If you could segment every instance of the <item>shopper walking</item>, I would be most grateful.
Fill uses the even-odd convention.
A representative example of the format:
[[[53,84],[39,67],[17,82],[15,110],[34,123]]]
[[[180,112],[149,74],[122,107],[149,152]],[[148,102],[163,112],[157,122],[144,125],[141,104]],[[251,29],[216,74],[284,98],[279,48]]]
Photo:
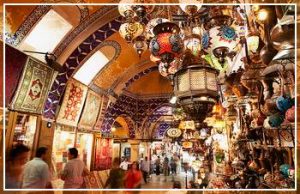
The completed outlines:
[[[110,171],[109,176],[105,184],[104,188],[119,189],[124,188],[125,175],[125,171],[124,170],[120,168],[120,164],[119,160],[120,160],[119,158],[115,158],[113,161],[112,168]]]
[[[70,148],[68,151],[68,160],[67,164],[66,164],[61,176],[61,179],[64,180],[64,188],[76,188],[74,189],[84,188],[83,182],[84,183],[83,177],[89,175],[89,172],[85,165],[83,161],[78,158],[78,150],[75,148]]]
[[[120,168],[126,171],[128,170],[128,167],[130,163],[129,162],[127,157],[126,156],[122,162],[121,161]]]
[[[164,159],[163,164],[163,173],[165,177],[165,181],[167,181],[167,177],[169,174],[169,158],[168,160],[167,155]]]
[[[161,164],[160,157],[158,156],[155,162],[156,170],[156,175],[160,175],[160,166]]]
[[[141,188],[142,179],[142,175],[141,171],[140,171],[138,166],[139,166],[137,161],[133,162],[130,169],[126,172],[125,179],[125,188],[130,189],[137,189]]]
[[[145,157],[143,161],[141,163],[141,168],[143,176],[144,182],[147,183],[147,179],[149,175],[150,169],[150,160],[149,162],[148,157]]]
[[[40,189],[51,188],[51,181],[49,169],[48,164],[44,161],[46,160],[47,152],[48,149],[45,147],[41,147],[37,149],[35,158],[34,158],[30,161],[26,163],[24,170],[23,184],[22,187],[25,188],[31,188]]]
[[[5,185],[6,189],[20,189],[22,185],[22,178],[24,166],[28,160],[29,156],[29,153],[30,149],[26,146],[22,144],[18,144],[10,150],[8,159],[6,162],[6,174]]]
[[[172,175],[176,175],[176,171],[177,165],[175,160],[172,156],[170,164],[171,168],[171,171]]]

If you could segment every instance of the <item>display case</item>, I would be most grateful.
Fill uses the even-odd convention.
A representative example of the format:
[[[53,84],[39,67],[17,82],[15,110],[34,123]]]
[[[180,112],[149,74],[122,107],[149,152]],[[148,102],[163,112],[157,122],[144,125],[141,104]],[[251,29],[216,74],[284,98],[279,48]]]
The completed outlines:
[[[6,112],[6,116],[8,116],[10,121],[13,121],[9,123],[6,122],[6,135],[7,139],[6,140],[6,148],[9,149],[14,146],[18,144],[23,144],[29,147],[30,149],[30,157],[32,158],[34,155],[37,144],[38,130],[37,131],[39,124],[39,117],[37,116],[15,112],[11,112],[11,113]]]
[[[93,141],[93,134],[87,133],[82,133],[78,132],[77,134],[76,143],[76,148],[78,149],[79,157],[85,163],[86,167],[90,170],[91,164],[92,153]]]

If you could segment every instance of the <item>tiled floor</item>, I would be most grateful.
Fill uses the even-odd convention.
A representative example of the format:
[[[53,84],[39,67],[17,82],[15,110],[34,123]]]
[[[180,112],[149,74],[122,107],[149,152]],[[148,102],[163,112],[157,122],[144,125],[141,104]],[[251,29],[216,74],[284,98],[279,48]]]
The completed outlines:
[[[152,173],[149,183],[145,184],[145,183],[142,184],[142,188],[147,189],[172,189],[173,187],[173,182],[176,181],[180,181],[181,183],[181,188],[184,189],[185,189],[186,185],[186,173],[184,172],[180,172],[182,173],[178,174],[175,176],[169,175],[171,176],[166,176],[166,177],[163,175],[162,174],[158,176]],[[191,179],[192,181],[192,174],[189,172],[188,171],[187,177],[187,181],[188,183]]]

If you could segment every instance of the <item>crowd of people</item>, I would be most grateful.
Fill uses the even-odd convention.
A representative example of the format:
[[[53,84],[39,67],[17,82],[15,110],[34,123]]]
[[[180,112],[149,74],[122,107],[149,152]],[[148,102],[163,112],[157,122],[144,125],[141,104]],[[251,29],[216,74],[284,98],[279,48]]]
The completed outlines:
[[[28,161],[30,152],[30,149],[26,146],[22,144],[18,144],[11,149],[6,166],[6,179],[5,183],[7,189],[18,189],[22,188],[27,189],[52,189],[51,181],[52,179],[49,167],[46,162],[46,158],[48,150],[46,147],[39,147],[36,151],[35,156],[32,160]],[[70,148],[68,151],[68,161],[65,166],[60,176],[63,181],[64,179],[64,188],[71,189],[84,188],[84,181],[83,177],[89,175],[89,172],[85,165],[83,161],[78,158],[78,150],[75,148]]]
[[[35,156],[32,160],[28,161],[30,153],[30,149],[26,146],[20,143],[12,148],[6,164],[6,188],[11,189],[18,189],[22,188],[29,189],[47,189],[52,188],[51,181],[52,179],[49,167],[46,161],[48,149],[45,147],[39,147],[36,151]],[[158,155],[153,164],[146,156],[139,162],[137,161],[129,162],[128,158],[124,157],[120,163],[120,158],[114,158],[110,172],[104,188],[119,189],[123,188],[128,189],[137,189],[141,188],[143,181],[146,185],[149,181],[150,174],[154,173],[157,175],[164,174],[164,176],[168,176],[171,174],[176,175],[177,171],[177,158],[172,156],[170,160],[166,156],[162,161]],[[82,160],[78,156],[78,151],[75,147],[68,150],[68,161],[59,177],[64,181],[64,189],[74,189],[85,188],[84,181],[84,177],[89,175],[89,171]]]
[[[105,185],[105,188],[117,189],[121,188],[132,189],[137,189],[141,188],[141,186],[143,181],[143,179],[146,184],[147,182],[147,178],[149,174],[150,170],[150,161],[149,163],[147,156],[139,165],[139,162],[135,161],[131,163],[129,162],[128,158],[125,157],[121,163],[119,164],[120,159],[116,157],[113,161],[113,165],[111,170],[110,171],[109,177]]]

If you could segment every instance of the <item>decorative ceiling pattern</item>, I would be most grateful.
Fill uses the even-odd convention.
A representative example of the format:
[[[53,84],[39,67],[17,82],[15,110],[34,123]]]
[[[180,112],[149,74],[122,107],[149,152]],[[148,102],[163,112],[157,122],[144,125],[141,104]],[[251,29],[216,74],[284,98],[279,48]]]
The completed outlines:
[[[145,100],[140,100],[123,95],[121,96],[119,96],[119,97],[115,103],[111,103],[108,108],[104,117],[103,123],[101,129],[101,133],[106,133],[110,134],[111,128],[116,118],[121,115],[125,115],[132,119],[136,125],[136,128],[140,134],[141,126],[144,120],[150,116],[149,113],[151,113],[168,102],[168,99],[166,98],[151,99]]]

